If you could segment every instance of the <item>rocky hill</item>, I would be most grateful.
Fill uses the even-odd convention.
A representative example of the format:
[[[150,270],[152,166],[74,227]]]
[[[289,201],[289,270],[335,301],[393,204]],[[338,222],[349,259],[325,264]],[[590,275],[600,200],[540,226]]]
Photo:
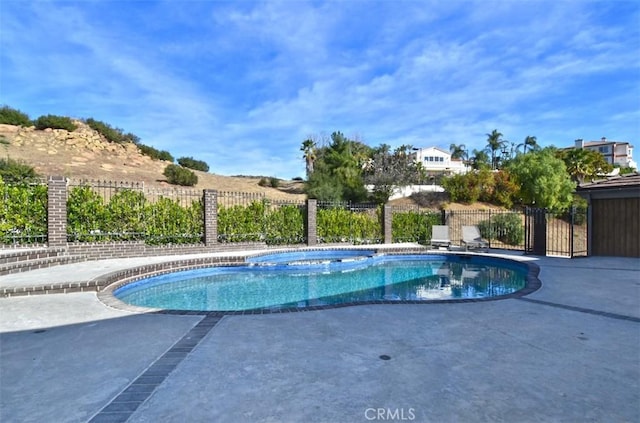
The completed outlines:
[[[163,174],[165,167],[170,163],[166,161],[156,160],[142,154],[134,143],[119,144],[109,142],[100,134],[81,121],[73,121],[79,127],[73,132],[60,129],[37,130],[33,127],[23,127],[0,124],[0,150],[4,150],[2,155],[32,165],[41,176],[62,175],[72,179],[81,179],[136,182],[144,182],[147,186],[170,187]],[[270,199],[304,199],[302,192],[302,183],[297,181],[282,181],[279,188],[262,187],[258,184],[261,178],[257,177],[234,177],[194,171],[198,177],[198,184],[193,188],[253,193],[266,193]]]

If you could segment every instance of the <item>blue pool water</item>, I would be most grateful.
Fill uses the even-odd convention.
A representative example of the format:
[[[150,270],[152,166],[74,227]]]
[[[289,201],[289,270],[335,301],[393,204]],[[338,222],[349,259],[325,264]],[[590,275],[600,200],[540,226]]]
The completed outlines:
[[[117,289],[113,294],[124,302],[139,306],[177,310],[222,311],[292,308],[385,300],[390,301],[418,301],[481,298],[510,294],[523,288],[526,284],[527,266],[515,262],[476,256],[434,255],[377,255],[372,251],[341,251],[274,254],[249,259],[247,266],[216,267],[172,273],[144,279]]]

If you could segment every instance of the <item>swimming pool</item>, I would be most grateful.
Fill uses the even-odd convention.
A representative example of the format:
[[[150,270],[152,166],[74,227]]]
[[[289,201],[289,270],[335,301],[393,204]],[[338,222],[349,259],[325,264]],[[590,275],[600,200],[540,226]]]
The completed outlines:
[[[522,263],[483,256],[442,254],[410,254],[394,255],[378,254],[373,250],[325,250],[319,251],[270,254],[247,258],[246,265],[208,268],[176,272],[147,278],[122,286],[113,292],[115,297],[128,304],[138,306],[171,310],[213,311],[230,312],[256,310],[272,311],[382,302],[416,302],[485,299],[510,295],[524,288],[527,283],[528,266]]]

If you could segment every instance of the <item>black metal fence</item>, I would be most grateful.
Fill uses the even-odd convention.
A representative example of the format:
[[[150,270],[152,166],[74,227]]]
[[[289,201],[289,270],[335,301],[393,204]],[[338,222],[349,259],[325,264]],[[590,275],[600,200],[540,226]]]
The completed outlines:
[[[137,183],[91,180],[72,180],[68,183],[67,206],[67,223],[68,241],[75,242],[125,241],[143,240],[149,244],[161,244],[174,243],[181,244],[202,242],[203,232],[202,191],[179,188],[159,188],[145,187],[143,183]]]
[[[531,254],[570,257],[588,256],[588,235],[587,220],[588,208],[572,207],[569,211],[560,213],[538,208],[525,208],[525,252]]]
[[[182,244],[203,242],[204,222],[203,191],[179,188],[149,188],[140,183],[101,181],[69,181],[67,195],[67,224],[68,242],[141,240],[150,244]],[[463,226],[476,225],[491,248],[523,251],[530,254],[574,257],[588,255],[587,209],[575,207],[565,213],[555,213],[549,210],[529,208],[509,211],[493,209],[445,210],[440,211],[414,206],[392,206],[391,211],[392,242],[414,242],[430,245],[432,225],[448,225],[452,245],[461,245]],[[217,192],[217,223],[218,243],[261,242],[279,245],[292,245],[306,243],[308,209],[305,200],[287,201],[269,199],[263,194],[232,192]],[[0,243],[4,245],[27,245],[47,242],[47,187],[43,180],[37,183],[14,185],[0,183]],[[382,205],[318,201],[315,217],[318,243],[380,244],[384,239],[384,209]]]

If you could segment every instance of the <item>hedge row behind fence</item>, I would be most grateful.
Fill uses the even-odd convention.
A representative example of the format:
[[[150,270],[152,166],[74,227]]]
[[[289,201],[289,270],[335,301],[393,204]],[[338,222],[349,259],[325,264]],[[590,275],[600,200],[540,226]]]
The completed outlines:
[[[70,186],[67,201],[67,232],[69,241],[92,242],[143,240],[149,244],[172,244],[201,243],[203,238],[203,206],[201,197],[189,197],[191,201],[154,195],[150,200],[142,190],[123,188],[106,195],[89,186]],[[278,203],[262,198],[241,204],[227,205],[218,203],[218,241],[225,243],[258,241],[274,245],[305,243],[306,206],[302,203]],[[21,244],[44,243],[47,238],[47,186],[41,184],[8,186],[0,180],[0,242],[4,244]],[[351,242],[355,244],[382,242],[382,206],[364,206],[336,203],[324,205],[317,210],[317,235],[320,243]],[[394,210],[392,221],[392,242],[417,242],[426,243],[430,241],[432,225],[440,223],[440,213],[421,210]]]
[[[45,243],[47,239],[47,186],[43,184],[6,185],[0,177],[0,244],[24,244]]]

